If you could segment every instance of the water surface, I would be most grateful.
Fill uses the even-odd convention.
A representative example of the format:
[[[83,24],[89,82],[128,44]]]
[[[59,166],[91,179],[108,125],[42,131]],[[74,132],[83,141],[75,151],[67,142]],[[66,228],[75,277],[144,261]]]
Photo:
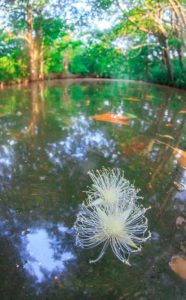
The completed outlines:
[[[50,299],[71,300],[79,299],[142,300],[154,299],[185,300],[186,282],[172,271],[168,264],[173,254],[184,254],[183,244],[186,238],[186,228],[176,226],[176,220],[178,216],[186,217],[186,194],[184,186],[186,182],[186,158],[177,151],[186,149],[185,106],[186,92],[163,87],[132,82],[88,80],[78,81],[56,81],[45,83],[33,84],[26,87],[13,87],[0,91],[0,237],[0,294],[2,300]],[[113,256],[112,251],[108,251],[101,261],[94,265],[89,264],[89,259],[97,256],[100,249],[83,250],[75,247],[72,227],[81,202],[86,198],[84,192],[91,183],[87,171],[98,169],[102,167],[118,167],[124,170],[126,178],[136,185],[141,191],[143,205],[147,207],[151,205],[152,209],[148,213],[149,227],[152,232],[152,239],[144,245],[142,252],[131,256],[130,260],[132,267],[125,266]],[[107,112],[128,117],[128,124],[123,125],[95,120],[94,116]]]

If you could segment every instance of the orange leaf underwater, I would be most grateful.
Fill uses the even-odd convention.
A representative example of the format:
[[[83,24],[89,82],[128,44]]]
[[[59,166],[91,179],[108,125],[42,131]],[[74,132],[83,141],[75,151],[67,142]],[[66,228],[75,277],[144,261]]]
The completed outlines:
[[[145,143],[141,141],[134,139],[136,140],[131,141],[131,143],[126,145],[123,150],[124,154],[127,156],[134,155],[139,153],[143,151],[145,147]]]
[[[158,140],[157,141],[158,143],[163,144],[171,148],[172,150],[173,148],[173,154],[175,155],[179,166],[183,168],[186,168],[186,151],[180,149],[176,147],[174,147],[166,143],[162,142]]]
[[[145,94],[144,97],[145,100],[149,100],[153,99],[153,96],[151,95]]]
[[[156,134],[160,137],[161,137],[173,140],[175,139],[173,136],[164,134],[165,135],[160,134]]]
[[[169,263],[170,268],[178,275],[183,279],[186,279],[186,257],[178,256],[180,255],[176,255],[172,257],[170,262]]]
[[[179,215],[176,219],[176,226],[179,227],[185,224],[186,223],[186,219],[184,217],[180,216]]]
[[[178,148],[174,148],[174,152],[173,153],[177,155],[179,155],[179,157],[177,157],[178,165],[183,168],[186,168],[186,151],[184,151]]]
[[[125,100],[137,102],[141,101],[141,99],[134,97],[128,97],[126,98],[125,99]]]
[[[129,124],[129,122],[127,120],[130,118],[126,116],[121,116],[116,114],[110,113],[104,113],[102,114],[94,115],[92,118],[97,121],[103,121],[107,122],[116,123],[122,125],[128,126]]]
[[[186,110],[181,110],[177,113],[183,114],[186,114]]]

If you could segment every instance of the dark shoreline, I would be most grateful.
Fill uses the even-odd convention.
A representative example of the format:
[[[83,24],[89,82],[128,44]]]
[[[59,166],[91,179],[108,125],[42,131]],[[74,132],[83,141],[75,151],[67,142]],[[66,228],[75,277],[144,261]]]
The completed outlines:
[[[150,82],[144,81],[133,80],[117,78],[104,78],[98,77],[100,78],[92,77],[85,77],[75,76],[71,75],[73,76],[65,77],[48,79],[33,81],[25,80],[18,82],[12,82],[8,83],[0,82],[0,90],[3,90],[7,88],[14,87],[25,87],[30,85],[31,84],[38,84],[40,83],[64,81],[72,82],[85,81],[83,82],[93,81],[97,82],[104,81],[113,81],[131,83],[136,83],[144,85],[149,85],[164,88],[168,88],[181,91],[186,91],[186,87],[184,88],[180,88],[169,85],[165,85],[163,84]]]

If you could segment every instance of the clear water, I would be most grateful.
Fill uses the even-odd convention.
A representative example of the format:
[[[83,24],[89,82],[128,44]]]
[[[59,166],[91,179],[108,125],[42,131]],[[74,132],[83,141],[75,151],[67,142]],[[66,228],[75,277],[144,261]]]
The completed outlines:
[[[86,80],[82,81],[57,81],[29,85],[28,87],[12,87],[0,92],[0,295],[1,300],[51,299],[70,300],[76,299],[109,300],[143,300],[154,299],[185,300],[186,285],[184,280],[170,270],[168,263],[174,254],[184,254],[181,245],[186,239],[185,228],[176,228],[176,217],[186,215],[186,192],[183,187],[186,182],[186,173],[183,157],[181,163],[171,147],[161,144],[157,140],[179,149],[186,150],[185,104],[186,92],[168,88],[144,84],[115,81]],[[125,176],[141,190],[140,194],[145,198],[141,201],[144,206],[153,206],[148,213],[149,227],[152,232],[152,239],[144,245],[142,252],[131,256],[130,260],[132,267],[125,266],[115,258],[111,251],[108,251],[101,261],[94,265],[88,263],[89,259],[97,256],[100,249],[83,250],[75,247],[72,229],[80,204],[85,198],[84,192],[91,183],[87,171],[98,169],[102,167],[121,167],[125,172]],[[107,112],[129,116],[129,125],[124,125],[94,120],[93,115]],[[180,183],[183,190],[178,189]]]

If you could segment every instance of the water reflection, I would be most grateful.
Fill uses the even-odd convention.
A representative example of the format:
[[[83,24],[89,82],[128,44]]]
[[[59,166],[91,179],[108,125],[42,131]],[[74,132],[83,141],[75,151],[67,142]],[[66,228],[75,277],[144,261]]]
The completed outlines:
[[[12,164],[13,154],[11,150],[11,148],[6,145],[1,145],[0,150],[0,164],[2,167],[2,169],[4,165],[5,168],[10,166]]]
[[[116,144],[113,139],[108,138],[105,132],[99,129],[93,127],[93,122],[81,115],[80,116],[71,118],[69,126],[66,129],[66,137],[62,140],[56,143],[49,144],[49,148],[47,152],[51,161],[55,164],[59,164],[61,168],[66,162],[66,160],[71,160],[73,159],[82,161],[83,160],[87,160],[89,152],[93,152],[102,153],[105,158],[109,157],[111,161],[117,157],[117,153]]]
[[[183,150],[186,144],[185,117],[178,112],[184,109],[182,100],[185,96],[184,92],[147,85],[137,87],[135,83],[127,84],[116,82],[84,82],[56,82],[29,86],[27,89],[13,89],[2,91],[0,126],[0,194],[0,277],[3,299],[71,299],[91,299],[145,299],[184,299],[185,286],[174,277],[168,268],[169,258],[177,252],[184,235],[175,230],[175,219],[186,211],[185,190],[178,190],[174,183],[186,185],[185,160],[183,156],[176,158],[171,147]],[[134,267],[128,270],[116,262],[112,255],[108,253],[104,260],[94,266],[88,264],[89,257],[96,256],[95,249],[84,251],[75,248],[71,230],[79,204],[86,198],[83,192],[90,183],[87,174],[89,170],[103,167],[121,167],[125,172],[125,176],[139,188],[144,197],[143,204],[152,207],[149,218],[150,228],[153,233],[153,239],[144,247],[144,251],[131,259]],[[110,123],[96,121],[91,117],[105,112],[131,116],[130,125],[124,127]],[[34,287],[43,286],[38,297]],[[57,286],[54,278],[59,278]],[[123,285],[123,277],[128,284]],[[9,288],[12,283],[14,289]],[[160,144],[159,140],[165,144]]]
[[[51,275],[55,276],[62,273],[65,268],[65,262],[75,259],[75,255],[71,252],[64,249],[61,253],[56,253],[59,246],[59,241],[53,236],[49,236],[49,235],[45,228],[35,229],[29,229],[29,233],[24,237],[22,239],[23,243],[26,243],[26,247],[25,252],[26,252],[27,262],[24,267],[30,274],[36,278],[38,282],[42,282],[42,281],[51,277]],[[63,226],[63,233],[69,230]],[[64,241],[62,241],[61,246],[62,250],[65,245],[63,245]]]
[[[23,219],[20,219],[19,215],[13,209],[6,210],[4,205],[4,212],[2,207],[0,213],[1,218],[0,225],[0,240],[6,239],[11,242],[12,251],[16,253],[17,259],[11,263],[16,266],[16,268],[24,270],[31,279],[32,277],[32,282],[39,283],[50,280],[52,278],[54,279],[59,276],[59,277],[69,269],[67,263],[76,260],[76,255],[72,252],[69,237],[72,234],[70,229],[62,223],[50,223],[38,224],[40,226],[28,227],[26,222],[23,223]]]

